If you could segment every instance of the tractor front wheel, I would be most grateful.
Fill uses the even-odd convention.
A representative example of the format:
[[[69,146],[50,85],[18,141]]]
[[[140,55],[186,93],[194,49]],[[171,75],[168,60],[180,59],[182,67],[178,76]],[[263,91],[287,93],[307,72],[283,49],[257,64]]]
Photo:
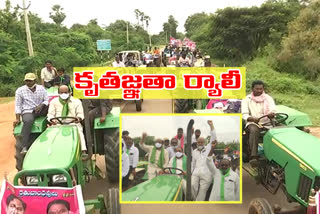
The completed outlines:
[[[188,99],[175,99],[175,103],[174,110],[175,113],[188,113],[189,107],[188,103]]]
[[[109,129],[105,130],[104,137],[104,149],[105,155],[106,173],[108,177],[111,182],[118,182],[119,180],[119,129],[117,128],[115,129]]]
[[[249,205],[249,214],[274,214],[273,210],[271,206],[267,200],[263,198],[256,198],[252,200]]]

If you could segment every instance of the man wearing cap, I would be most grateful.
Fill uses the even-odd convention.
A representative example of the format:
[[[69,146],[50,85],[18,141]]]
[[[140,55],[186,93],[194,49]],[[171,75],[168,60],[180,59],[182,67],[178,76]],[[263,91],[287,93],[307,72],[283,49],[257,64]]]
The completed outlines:
[[[48,111],[48,97],[46,91],[44,87],[36,84],[37,76],[33,73],[27,73],[24,79],[25,85],[20,87],[16,90],[15,97],[15,107],[16,119],[14,122],[14,126],[20,124],[22,117],[23,125],[21,133],[22,139],[22,143],[23,147],[20,154],[25,154],[31,145],[29,141],[30,133],[31,133],[32,125],[36,117],[46,116]]]
[[[47,88],[49,88],[53,86],[54,84],[54,79],[57,75],[57,71],[55,67],[53,67],[52,62],[48,60],[45,62],[45,66],[41,71],[41,77],[42,85]]]

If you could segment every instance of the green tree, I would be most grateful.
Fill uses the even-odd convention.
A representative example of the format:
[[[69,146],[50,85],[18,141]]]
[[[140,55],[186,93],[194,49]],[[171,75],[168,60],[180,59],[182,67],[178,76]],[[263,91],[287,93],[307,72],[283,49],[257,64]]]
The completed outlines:
[[[178,24],[178,21],[174,19],[175,18],[171,15],[170,15],[167,22],[163,24],[163,31],[169,33],[167,34],[173,37],[176,37]]]
[[[284,71],[296,73],[300,73],[309,79],[315,79],[319,76],[320,72],[320,51],[319,47],[320,41],[320,1],[316,0],[307,7],[301,11],[299,16],[293,21],[289,25],[289,32],[288,36],[284,37],[282,44],[282,50],[278,57],[280,63],[278,69]]]
[[[54,12],[50,12],[50,16],[49,17],[59,26],[61,26],[62,22],[65,20],[66,16],[67,15],[63,12],[63,8],[59,5],[55,5],[52,7],[52,11]]]

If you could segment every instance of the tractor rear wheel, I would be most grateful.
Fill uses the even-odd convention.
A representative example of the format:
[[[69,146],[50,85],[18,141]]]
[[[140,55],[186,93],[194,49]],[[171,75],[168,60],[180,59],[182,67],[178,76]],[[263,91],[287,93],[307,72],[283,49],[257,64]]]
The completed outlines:
[[[119,180],[119,129],[117,128],[112,128],[114,129],[109,129],[105,130],[104,137],[104,149],[105,155],[106,173],[108,177],[111,182],[118,182]]]
[[[120,214],[120,210],[119,195],[119,189],[117,188],[110,188],[107,193],[107,197],[106,198],[105,203],[107,210],[107,214]]]
[[[249,205],[249,209],[248,213],[251,214],[274,214],[273,210],[271,206],[267,200],[263,198],[256,198],[252,200]]]
[[[137,100],[135,101],[136,107],[136,111],[140,112],[142,109],[142,100]]]
[[[15,154],[16,164],[16,168],[19,172],[20,171],[22,170],[22,166],[24,158],[24,155],[20,154],[21,151],[23,147],[22,142],[22,140],[20,136],[16,136],[18,137],[15,137],[16,141],[15,148],[16,149]]]
[[[175,113],[188,113],[189,108],[188,103],[188,99],[175,99],[175,103],[174,110]]]

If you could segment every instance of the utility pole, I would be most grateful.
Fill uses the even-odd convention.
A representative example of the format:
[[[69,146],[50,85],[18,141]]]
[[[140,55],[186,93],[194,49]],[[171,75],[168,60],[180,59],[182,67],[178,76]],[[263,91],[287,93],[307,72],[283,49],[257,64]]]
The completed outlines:
[[[129,44],[129,22],[127,22],[127,44]]]
[[[25,24],[26,32],[27,42],[29,54],[29,56],[34,56],[33,47],[32,42],[30,29],[28,17],[27,10],[31,4],[29,1],[29,4],[26,8],[25,0],[23,0],[23,8],[22,8],[19,6],[17,7],[21,8],[24,12]]]

